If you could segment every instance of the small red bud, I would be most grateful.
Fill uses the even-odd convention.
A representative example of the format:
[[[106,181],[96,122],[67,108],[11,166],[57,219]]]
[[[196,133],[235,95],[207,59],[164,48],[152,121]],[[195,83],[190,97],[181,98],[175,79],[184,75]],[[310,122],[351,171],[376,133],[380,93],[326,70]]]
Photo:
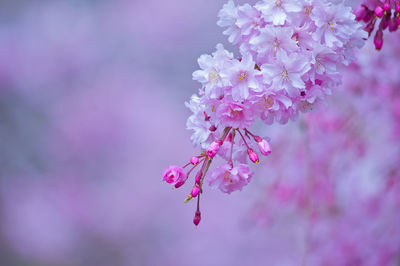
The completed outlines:
[[[199,162],[199,158],[195,156],[190,159],[190,163],[193,165],[197,165]]]
[[[197,197],[200,192],[200,189],[196,183],[192,190],[191,194],[193,198]]]
[[[201,220],[201,214],[199,210],[197,210],[194,217],[193,222],[195,225],[196,226],[198,226]]]
[[[259,158],[257,154],[250,148],[249,147],[248,152],[249,158],[252,162],[257,164],[259,162]]]
[[[375,10],[375,15],[380,18],[382,18],[384,14],[384,11],[382,7],[381,6],[377,6]]]
[[[383,45],[383,30],[379,29],[376,33],[374,39],[375,48],[378,50],[382,50],[381,49]]]

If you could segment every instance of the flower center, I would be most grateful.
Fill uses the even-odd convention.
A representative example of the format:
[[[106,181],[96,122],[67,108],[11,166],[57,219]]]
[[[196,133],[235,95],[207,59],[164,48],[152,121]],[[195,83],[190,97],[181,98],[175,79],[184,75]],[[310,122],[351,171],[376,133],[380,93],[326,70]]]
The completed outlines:
[[[317,57],[315,58],[317,67],[321,67],[322,68],[324,72],[326,72],[326,68],[324,67],[323,63],[325,60],[319,56],[315,56]]]
[[[310,15],[312,11],[313,7],[311,6],[305,6],[305,14]]]
[[[275,55],[277,52],[277,48],[279,47],[280,43],[278,39],[275,39],[273,43],[274,51]]]
[[[231,116],[234,117],[235,117],[240,114],[240,111],[231,109]]]
[[[247,75],[248,77],[247,72],[243,72],[245,71],[241,72],[240,72],[239,76],[239,80],[242,81],[247,81]]]
[[[336,31],[335,30],[336,23],[332,20],[328,22],[328,25],[332,31]]]
[[[269,95],[266,99],[264,96],[264,106],[269,109],[270,108],[273,106],[274,102],[273,98],[270,96]]]
[[[231,183],[233,183],[233,181],[230,177],[230,173],[227,171],[225,174],[225,179],[229,181]]]
[[[289,75],[287,70],[285,68],[281,73],[281,75],[282,79],[287,80],[289,79]]]
[[[211,83],[219,79],[219,75],[215,72],[210,72],[208,75],[208,79],[209,83]]]

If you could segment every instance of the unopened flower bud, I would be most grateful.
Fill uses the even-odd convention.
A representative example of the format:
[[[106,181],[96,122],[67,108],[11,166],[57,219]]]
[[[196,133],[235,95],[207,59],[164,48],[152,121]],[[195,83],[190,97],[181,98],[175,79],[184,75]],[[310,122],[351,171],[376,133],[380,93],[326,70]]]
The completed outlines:
[[[367,10],[366,6],[362,5],[360,6],[358,6],[354,11],[355,16],[356,14],[356,20],[359,21],[363,20],[367,15],[368,14],[368,10]]]
[[[249,158],[252,162],[257,164],[259,162],[259,158],[257,154],[250,148],[249,147],[248,152]]]
[[[400,0],[395,0],[395,11],[398,13],[400,13]]]
[[[199,162],[199,158],[195,156],[190,159],[190,163],[193,165],[197,165]]]
[[[384,14],[384,11],[382,7],[381,6],[377,6],[375,10],[375,15],[380,18],[382,18]]]
[[[266,156],[270,154],[272,151],[269,142],[264,139],[261,138],[257,136],[254,138],[257,143],[260,153]]]
[[[382,50],[381,49],[383,45],[383,30],[379,29],[376,33],[374,39],[375,48],[378,50]]]
[[[179,181],[173,186],[176,188],[178,188],[182,186],[185,182],[181,181]]]
[[[196,184],[193,188],[191,194],[193,198],[197,197],[200,192],[200,189],[198,185]]]
[[[383,6],[383,10],[386,12],[390,10],[390,3],[389,5],[388,1],[386,1]]]
[[[396,23],[396,19],[395,17],[389,21],[389,31],[392,32],[397,31],[398,29],[398,24]]]
[[[193,222],[195,225],[196,226],[198,226],[201,220],[201,214],[199,210],[197,210],[194,217]]]
[[[173,184],[174,184],[183,183],[179,185],[178,186],[178,187],[183,184],[187,179],[187,175],[184,173],[183,168],[173,165],[164,170],[162,175],[163,175],[162,179],[168,183]]]
[[[195,183],[200,185],[201,179],[203,174],[202,171],[199,171],[196,176],[195,179]]]
[[[222,145],[222,141],[220,140],[216,141],[215,141],[210,144],[207,149],[207,155],[211,158],[215,157],[215,156],[218,152],[221,145]]]

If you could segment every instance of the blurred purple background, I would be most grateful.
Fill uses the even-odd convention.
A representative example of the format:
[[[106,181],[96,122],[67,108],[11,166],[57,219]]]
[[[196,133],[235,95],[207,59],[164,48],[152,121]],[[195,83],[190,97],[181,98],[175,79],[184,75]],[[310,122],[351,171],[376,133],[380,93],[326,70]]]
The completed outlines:
[[[189,111],[183,105],[197,89],[197,84],[191,80],[191,74],[197,67],[198,55],[213,51],[217,42],[225,42],[225,38],[215,23],[217,14],[224,1],[186,1],[182,0],[160,1],[86,1],[2,1],[0,5],[0,130],[1,168],[0,193],[1,233],[0,265],[221,265],[227,263],[234,265],[254,261],[265,255],[256,245],[262,238],[260,230],[243,231],[241,224],[245,207],[253,196],[255,185],[243,192],[230,196],[209,190],[202,203],[203,221],[196,231],[191,221],[194,213],[194,203],[182,204],[187,191],[173,191],[161,181],[161,171],[170,163],[182,164],[195,151],[189,140],[190,133],[184,128]]]
[[[152,265],[300,265],[304,255],[302,221],[279,225],[272,231],[266,226],[255,225],[253,210],[254,204],[264,197],[265,180],[270,174],[268,167],[261,168],[247,187],[240,193],[226,195],[208,188],[202,199],[202,222],[197,230],[191,222],[194,214],[195,202],[183,204],[188,189],[173,190],[161,180],[161,171],[170,164],[182,165],[197,151],[190,143],[190,132],[184,129],[190,111],[183,105],[198,88],[190,76],[197,67],[198,55],[213,51],[217,43],[221,42],[234,51],[216,24],[218,11],[225,2],[221,0],[170,1],[152,0],[146,1],[130,0],[20,1],[2,0],[0,5],[0,265],[85,265],[141,266]],[[331,265],[365,265],[337,263]]]

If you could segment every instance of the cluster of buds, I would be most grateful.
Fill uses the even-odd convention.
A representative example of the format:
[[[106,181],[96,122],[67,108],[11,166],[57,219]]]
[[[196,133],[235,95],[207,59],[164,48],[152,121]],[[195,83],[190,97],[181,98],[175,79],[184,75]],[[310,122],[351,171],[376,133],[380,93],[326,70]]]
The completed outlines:
[[[213,142],[207,147],[206,151],[197,156],[192,157],[188,163],[181,167],[174,165],[169,166],[163,173],[163,180],[168,183],[173,184],[174,188],[178,188],[185,184],[192,171],[201,165],[195,177],[194,184],[191,191],[184,201],[186,203],[197,197],[197,207],[193,221],[196,226],[200,223],[201,218],[200,205],[200,195],[203,191],[203,183],[210,166],[214,158],[218,154],[222,156],[224,146],[229,145],[228,158],[227,163],[221,167],[214,169],[211,174],[210,185],[215,185],[222,191],[226,193],[230,193],[236,190],[241,190],[243,186],[247,185],[250,181],[252,175],[246,163],[240,163],[238,167],[234,167],[234,152],[245,150],[250,161],[257,164],[259,161],[259,156],[250,145],[256,145],[261,154],[266,156],[271,153],[271,147],[268,141],[252,133],[246,128],[242,130],[238,128],[226,127],[221,137],[217,140]],[[235,145],[235,136],[240,136],[237,144]],[[185,173],[184,169],[190,166],[192,167]],[[250,140],[254,142],[249,144]],[[246,147],[244,150],[242,146]]]
[[[374,41],[375,47],[378,51],[382,48],[383,44],[383,31],[387,29],[391,32],[397,31],[400,27],[400,0],[369,1],[367,0],[355,10],[356,20],[365,22],[366,24],[363,30],[367,31],[369,36],[372,34],[378,21],[380,20],[378,28],[375,33]]]

